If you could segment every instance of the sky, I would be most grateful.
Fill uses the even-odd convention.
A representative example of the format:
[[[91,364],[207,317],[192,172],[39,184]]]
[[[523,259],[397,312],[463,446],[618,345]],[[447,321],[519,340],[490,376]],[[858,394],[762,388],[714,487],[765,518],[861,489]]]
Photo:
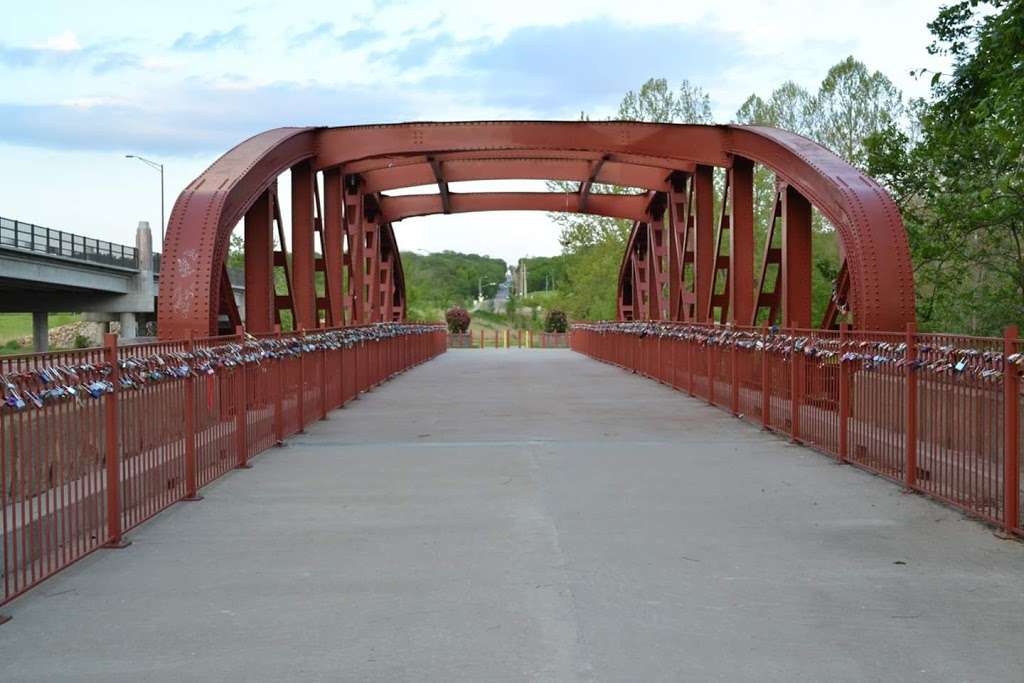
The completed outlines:
[[[927,81],[910,76],[911,69],[937,66],[924,50],[931,40],[926,27],[941,3],[909,0],[827,2],[780,0],[582,2],[577,0],[451,1],[365,0],[361,2],[274,1],[54,2],[10,2],[0,25],[0,216],[130,244],[138,221],[146,219],[159,235],[160,214],[159,173],[124,155],[136,154],[165,164],[168,215],[178,192],[232,145],[262,130],[287,125],[337,125],[425,120],[577,119],[582,111],[596,119],[612,115],[623,95],[651,77],[665,77],[675,89],[684,78],[708,91],[717,122],[727,123],[750,93],[766,94],[788,79],[815,90],[829,67],[850,54],[887,75],[909,96],[927,95]],[[407,219],[394,225],[402,250],[435,251],[449,249],[493,255],[511,262],[525,255],[558,254],[558,229],[544,213],[493,212]],[[537,190],[533,183],[514,182],[499,189]]]

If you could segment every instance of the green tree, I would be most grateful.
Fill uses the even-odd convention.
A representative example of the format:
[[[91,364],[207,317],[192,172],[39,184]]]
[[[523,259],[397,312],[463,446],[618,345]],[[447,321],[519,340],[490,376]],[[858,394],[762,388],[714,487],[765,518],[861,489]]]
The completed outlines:
[[[468,306],[477,296],[480,289],[486,298],[493,298],[497,289],[497,284],[505,279],[507,265],[503,260],[475,254],[466,254],[450,251],[427,254],[403,252],[401,256],[405,278],[408,305],[419,311],[430,309],[444,309],[453,305]]]
[[[891,124],[867,140],[869,170],[887,185],[903,212],[915,265],[919,318],[926,327],[981,334],[998,334],[1004,324],[1024,321],[1024,77],[1021,70],[1021,47],[1024,43],[1024,3],[1002,0],[985,3],[967,0],[942,9],[929,27],[935,39],[928,52],[950,56],[953,70],[948,74],[933,74],[931,102],[914,104],[917,125],[906,127]]]
[[[878,71],[870,72],[864,64],[851,56],[833,66],[827,74],[807,111],[810,136],[858,168],[866,169],[867,155],[864,140],[895,123],[901,123],[904,110],[902,94],[885,75]]]

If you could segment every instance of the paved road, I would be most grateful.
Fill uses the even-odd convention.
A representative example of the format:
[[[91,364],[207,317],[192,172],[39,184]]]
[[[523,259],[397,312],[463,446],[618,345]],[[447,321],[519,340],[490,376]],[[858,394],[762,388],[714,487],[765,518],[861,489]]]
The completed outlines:
[[[371,393],[290,442],[206,489],[203,503],[178,505],[134,532],[130,549],[96,553],[7,608],[15,619],[0,628],[0,681],[40,680],[665,681],[1021,681],[1024,675],[1024,545],[995,538],[990,530],[880,479],[789,444],[680,394],[567,351],[453,351]]]

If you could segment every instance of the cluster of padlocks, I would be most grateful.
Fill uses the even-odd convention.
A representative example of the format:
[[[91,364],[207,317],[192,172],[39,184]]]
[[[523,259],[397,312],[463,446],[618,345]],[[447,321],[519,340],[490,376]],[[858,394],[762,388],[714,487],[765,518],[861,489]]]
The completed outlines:
[[[739,349],[770,352],[786,358],[796,353],[820,363],[855,363],[857,369],[872,370],[887,367],[926,371],[937,374],[968,377],[988,381],[998,381],[1010,369],[1019,373],[1024,367],[1024,353],[1005,354],[999,351],[932,343],[928,335],[919,335],[910,354],[907,342],[866,339],[860,333],[844,339],[835,333],[824,336],[809,336],[805,334],[789,334],[776,327],[740,329],[727,325],[715,326],[649,321],[578,323],[572,329],[600,334],[619,334],[680,340],[706,347],[734,347]]]
[[[438,325],[390,322],[291,336],[257,338],[250,335],[240,342],[198,347],[190,351],[164,351],[147,355],[126,356],[119,359],[116,377],[111,363],[51,364],[47,366],[13,370],[0,374],[3,391],[3,406],[13,411],[31,407],[42,408],[48,404],[63,401],[78,401],[86,397],[97,399],[118,389],[124,390],[137,389],[160,382],[215,373],[240,366],[327,350],[350,348],[362,343],[377,342],[395,337],[433,333],[441,329]]]

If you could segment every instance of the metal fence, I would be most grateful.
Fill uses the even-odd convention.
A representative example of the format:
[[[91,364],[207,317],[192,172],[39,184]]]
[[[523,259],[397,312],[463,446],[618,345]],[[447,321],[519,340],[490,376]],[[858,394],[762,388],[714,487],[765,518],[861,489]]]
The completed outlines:
[[[536,332],[529,330],[507,330],[481,330],[476,333],[448,333],[448,348],[475,349],[494,348],[526,348],[530,349],[569,348],[569,333],[558,333]]]
[[[286,335],[221,337],[118,347],[115,335],[108,335],[102,348],[3,357],[0,364],[4,403],[0,408],[0,500],[3,536],[0,545],[0,605],[98,548],[123,546],[123,534],[177,501],[197,500],[199,489],[234,468],[247,467],[250,459],[377,384],[444,351],[446,332],[442,326],[384,324]]]
[[[916,333],[912,327],[905,334],[807,330],[775,330],[707,325],[632,322],[573,325],[571,336],[573,350],[666,384],[837,458],[903,484],[906,488],[932,497],[1016,534],[1024,534],[1024,518],[1020,507],[1024,442],[1020,428],[1024,404],[1021,393],[1021,370],[1024,365],[1024,348],[1012,327],[1002,339]]]
[[[0,246],[7,248],[39,254],[66,258],[109,266],[136,269],[138,265],[136,248],[108,242],[2,217],[0,217]]]

